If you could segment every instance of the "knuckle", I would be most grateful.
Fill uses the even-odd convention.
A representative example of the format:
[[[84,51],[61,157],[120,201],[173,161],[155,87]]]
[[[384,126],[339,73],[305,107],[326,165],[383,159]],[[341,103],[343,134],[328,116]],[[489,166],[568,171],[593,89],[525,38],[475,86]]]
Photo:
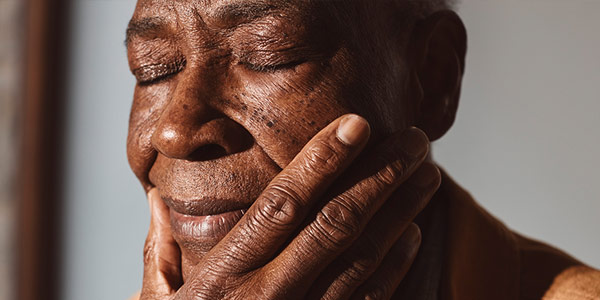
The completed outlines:
[[[401,207],[402,214],[408,216],[414,216],[418,214],[428,203],[430,198],[430,192],[421,188],[415,186],[409,185],[402,185],[398,190],[402,196],[402,201],[398,202]]]
[[[143,249],[143,261],[145,265],[150,264],[153,259],[156,255],[156,242],[151,238],[147,238]]]
[[[223,293],[216,289],[212,286],[205,283],[205,281],[194,280],[192,285],[186,296],[181,299],[185,299],[203,300],[214,299],[222,299]]]
[[[413,214],[416,215],[422,210],[424,209],[429,202],[430,198],[431,198],[431,194],[429,191],[425,190],[415,189],[411,189],[413,190],[413,194],[414,208]]]
[[[407,162],[402,159],[395,159],[385,164],[385,165],[380,171],[376,173],[375,178],[377,182],[381,185],[386,186],[394,185],[398,184],[405,174],[408,165]]]
[[[327,174],[333,172],[340,165],[342,158],[341,154],[338,151],[332,144],[330,144],[325,140],[318,140],[313,143],[306,151],[305,162],[305,166],[309,172],[315,172],[319,174]]]
[[[252,248],[247,245],[247,241],[242,240],[227,251],[218,256],[218,260],[208,261],[206,264],[206,273],[216,277],[226,274],[230,276],[242,274],[244,270],[243,266],[248,265],[250,257],[255,257],[255,254]]]
[[[368,276],[372,274],[376,269],[377,264],[372,260],[366,259],[364,260],[360,260],[354,261],[348,269],[344,271],[346,279],[348,285],[353,285],[362,282],[369,277]]]
[[[356,281],[361,282],[374,273],[383,260],[384,254],[383,250],[380,244],[373,241],[374,242],[362,243],[360,245],[354,244],[357,246],[342,258],[348,267],[345,273]]]
[[[334,199],[334,200],[327,205],[317,214],[315,222],[313,223],[319,238],[326,243],[325,247],[330,247],[336,249],[341,248],[350,243],[360,234],[361,228],[361,221],[355,210],[349,208]]]
[[[198,300],[227,299],[236,299],[230,295],[232,295],[240,283],[237,277],[232,278],[228,276],[224,277],[218,274],[208,273],[203,271],[195,277],[193,277],[179,290],[177,300],[189,299]]]
[[[411,222],[422,209],[425,206],[419,202],[421,201],[416,201],[411,198],[409,199],[402,199],[398,205],[395,205],[401,213],[396,216],[396,222],[403,223],[407,224]]]
[[[302,207],[301,203],[303,198],[297,190],[290,187],[290,185],[280,181],[281,182],[272,184],[263,194],[259,203],[257,212],[258,224],[266,224],[276,226],[282,228],[288,228],[296,223],[301,212]]]
[[[370,243],[365,245],[361,245],[358,255],[359,258],[355,260],[354,267],[357,271],[363,274],[371,274],[380,264],[383,259],[383,251],[378,243]]]

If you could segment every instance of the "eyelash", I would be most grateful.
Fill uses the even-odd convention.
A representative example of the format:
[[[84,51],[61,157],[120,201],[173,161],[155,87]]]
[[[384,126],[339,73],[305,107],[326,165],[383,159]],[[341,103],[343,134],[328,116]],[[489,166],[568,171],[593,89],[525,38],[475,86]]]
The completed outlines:
[[[268,65],[270,64],[255,64],[247,62],[240,62],[240,64],[251,71],[268,73],[272,73],[285,69],[290,69],[295,67],[305,62],[306,61],[300,60],[296,60],[298,61],[294,61],[280,64]]]
[[[157,83],[168,78],[173,75],[174,75],[183,70],[186,64],[186,59],[181,59],[171,63],[165,63],[146,65],[138,68],[132,71],[139,85],[148,85]]]
[[[186,64],[186,59],[181,59],[171,63],[165,63],[145,65],[132,71],[139,85],[145,86],[155,84],[172,76],[183,70]],[[239,64],[252,71],[264,73],[272,73],[286,69],[290,69],[305,62],[306,61],[301,60],[289,62],[279,64],[275,64],[271,65],[267,64],[255,64],[248,62],[239,62]]]

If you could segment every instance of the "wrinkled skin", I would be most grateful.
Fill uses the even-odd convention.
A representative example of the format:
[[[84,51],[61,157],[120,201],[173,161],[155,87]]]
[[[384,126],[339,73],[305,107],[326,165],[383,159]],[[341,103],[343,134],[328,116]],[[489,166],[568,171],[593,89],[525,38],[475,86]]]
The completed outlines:
[[[130,68],[137,79],[127,144],[130,166],[148,193],[153,218],[145,249],[145,267],[142,299],[278,299],[310,298],[339,299],[390,298],[412,262],[420,240],[417,226],[410,223],[437,189],[440,175],[436,167],[427,161],[428,141],[441,137],[453,123],[459,96],[466,41],[464,27],[454,12],[438,12],[399,35],[396,6],[389,0],[374,5],[351,1],[176,1],[140,0],[128,29],[127,45]],[[199,221],[196,216],[217,214],[236,211],[240,216],[216,217],[214,222]],[[351,115],[345,119],[339,116],[355,112],[366,119]]]

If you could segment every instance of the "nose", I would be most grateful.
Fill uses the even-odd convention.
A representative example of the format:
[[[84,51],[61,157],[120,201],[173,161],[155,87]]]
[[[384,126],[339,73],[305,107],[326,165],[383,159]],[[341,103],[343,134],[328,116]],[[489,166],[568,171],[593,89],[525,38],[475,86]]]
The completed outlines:
[[[246,129],[220,112],[210,107],[202,97],[200,93],[189,88],[187,89],[178,86],[158,119],[156,128],[151,138],[152,146],[161,154],[170,158],[192,160],[208,160],[243,151],[251,145],[252,137]]]

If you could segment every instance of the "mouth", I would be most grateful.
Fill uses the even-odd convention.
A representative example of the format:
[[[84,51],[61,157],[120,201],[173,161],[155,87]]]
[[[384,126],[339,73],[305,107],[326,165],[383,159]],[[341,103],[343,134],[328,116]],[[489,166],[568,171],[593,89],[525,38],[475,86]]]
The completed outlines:
[[[234,200],[214,199],[181,200],[166,196],[162,198],[170,210],[171,227],[173,235],[181,239],[190,241],[195,240],[195,242],[213,240],[220,240],[234,227],[247,211],[249,204]]]
[[[173,210],[170,211],[172,233],[177,236],[195,240],[197,241],[206,240],[222,239],[239,221],[247,211],[243,209],[225,212],[215,215],[197,216],[193,216],[181,214]]]
[[[202,198],[187,200],[174,198],[167,195],[160,195],[165,203],[171,210],[183,215],[192,216],[212,216],[234,211],[247,209],[250,205],[245,201],[240,201],[233,199]]]
[[[149,181],[157,188],[160,197],[169,209],[170,219],[170,229],[173,237],[182,251],[182,255],[187,260],[186,264],[192,264],[201,258],[232,230],[259,196],[270,181],[280,170],[256,146],[247,151],[225,156],[221,158],[207,161],[192,161],[180,159],[174,159],[158,154],[156,159],[148,174]]]

